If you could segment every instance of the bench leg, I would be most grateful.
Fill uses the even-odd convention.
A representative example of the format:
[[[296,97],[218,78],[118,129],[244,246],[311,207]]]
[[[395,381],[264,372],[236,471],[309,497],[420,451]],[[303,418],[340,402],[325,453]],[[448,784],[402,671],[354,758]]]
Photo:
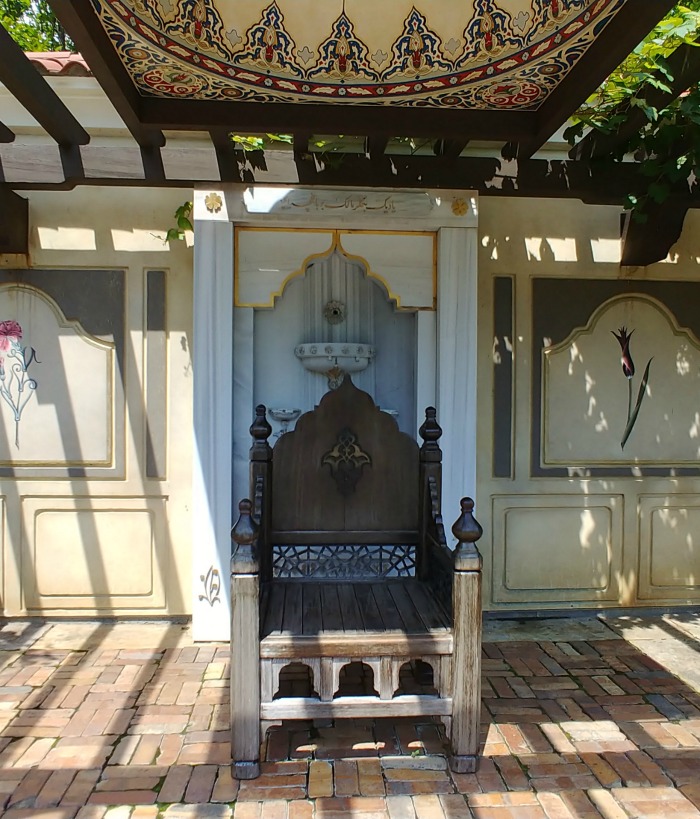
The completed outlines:
[[[456,571],[454,575],[453,596],[454,634],[453,663],[453,707],[450,757],[449,761],[451,769],[458,773],[472,773],[476,770],[478,762],[479,736],[481,701],[480,693],[481,675],[481,573],[477,571]]]
[[[230,676],[231,698],[231,734],[232,776],[238,779],[252,779],[260,776],[260,665],[259,642],[259,579],[257,574],[233,574],[231,579],[232,617],[231,642],[231,671]]]

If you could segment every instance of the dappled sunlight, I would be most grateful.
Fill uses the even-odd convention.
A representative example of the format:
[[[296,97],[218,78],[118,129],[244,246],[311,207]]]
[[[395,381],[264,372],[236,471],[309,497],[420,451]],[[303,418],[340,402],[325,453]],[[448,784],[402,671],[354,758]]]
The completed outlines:
[[[118,252],[157,252],[162,253],[168,250],[168,245],[166,238],[166,230],[143,230],[134,228],[130,230],[110,229],[111,237],[114,250]],[[186,233],[182,243],[186,246],[192,246],[192,234]]]
[[[582,549],[586,550],[591,548],[591,538],[594,534],[596,529],[596,523],[590,511],[591,510],[584,510],[581,514],[581,528],[579,532],[579,541]]]
[[[544,259],[549,258],[558,263],[565,262],[578,262],[577,247],[576,239],[571,237],[558,238],[552,237],[526,237],[524,239],[528,260],[533,261],[542,262]]]
[[[273,211],[276,205],[282,201],[288,194],[292,193],[294,189],[290,188],[274,187],[256,186],[251,188],[246,188],[243,194],[243,199],[247,210],[251,213],[269,213]]]
[[[590,240],[592,256],[595,263],[604,263],[619,264],[621,257],[621,252],[622,246],[619,239],[611,239],[595,238]]]
[[[530,816],[536,819],[558,816],[692,816],[698,803],[697,772],[700,759],[700,695],[681,677],[698,673],[700,615],[632,617],[541,618],[489,621],[494,637],[482,645],[482,711],[479,767],[475,774],[453,774],[448,766],[448,732],[439,720],[427,718],[290,721],[270,727],[261,745],[262,777],[238,782],[230,777],[229,646],[209,643],[193,645],[188,628],[163,624],[102,624],[81,634],[78,623],[54,624],[16,634],[0,630],[2,649],[12,657],[0,671],[0,764],[3,770],[3,807],[18,815],[132,815],[177,815],[205,813],[226,819],[248,816],[309,816],[315,811],[386,819],[404,806],[414,813],[434,805],[440,816]]]
[[[96,231],[90,228],[72,227],[48,227],[38,226],[36,229],[39,245],[42,250],[63,251],[96,251]]]
[[[578,261],[576,239],[571,237],[559,238],[547,237],[545,240],[549,246],[556,262],[574,262]]]

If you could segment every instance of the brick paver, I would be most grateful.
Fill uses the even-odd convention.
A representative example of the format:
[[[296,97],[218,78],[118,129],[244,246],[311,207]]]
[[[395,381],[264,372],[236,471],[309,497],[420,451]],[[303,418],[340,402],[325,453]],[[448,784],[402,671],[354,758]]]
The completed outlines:
[[[625,640],[569,641],[516,641],[483,644],[482,759],[476,774],[452,774],[447,766],[444,728],[433,719],[357,720],[334,724],[301,722],[272,727],[266,740],[260,779],[240,783],[231,777],[229,762],[229,650],[225,645],[188,645],[163,649],[33,649],[30,641],[10,651],[0,677],[0,819],[339,819],[354,816],[364,819],[646,819],[700,819],[700,694]],[[48,646],[53,625],[36,632]]]

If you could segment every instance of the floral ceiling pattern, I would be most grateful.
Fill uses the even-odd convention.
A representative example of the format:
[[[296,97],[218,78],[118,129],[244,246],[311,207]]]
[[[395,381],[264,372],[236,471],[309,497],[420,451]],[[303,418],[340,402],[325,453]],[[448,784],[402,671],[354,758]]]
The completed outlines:
[[[101,22],[140,93],[170,98],[225,99],[259,102],[317,102],[444,107],[491,110],[536,110],[573,68],[627,0],[474,0],[458,3],[453,0],[431,0],[420,8],[404,0],[277,0],[267,4],[249,0],[91,0]]]

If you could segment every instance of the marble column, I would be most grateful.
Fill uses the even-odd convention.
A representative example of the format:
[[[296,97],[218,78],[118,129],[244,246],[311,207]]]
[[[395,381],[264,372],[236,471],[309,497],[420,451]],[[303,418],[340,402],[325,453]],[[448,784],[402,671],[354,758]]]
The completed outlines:
[[[230,635],[230,571],[232,508],[232,383],[234,228],[227,218],[209,218],[206,210],[196,203],[195,216],[193,336],[194,450],[192,504],[192,586],[193,639],[201,641],[227,641]]]
[[[443,476],[442,511],[447,531],[460,512],[459,500],[465,495],[476,497],[476,457],[477,435],[476,401],[477,383],[477,227],[464,228],[441,228],[438,232],[438,290],[437,419],[444,431],[441,443],[443,451]]]

